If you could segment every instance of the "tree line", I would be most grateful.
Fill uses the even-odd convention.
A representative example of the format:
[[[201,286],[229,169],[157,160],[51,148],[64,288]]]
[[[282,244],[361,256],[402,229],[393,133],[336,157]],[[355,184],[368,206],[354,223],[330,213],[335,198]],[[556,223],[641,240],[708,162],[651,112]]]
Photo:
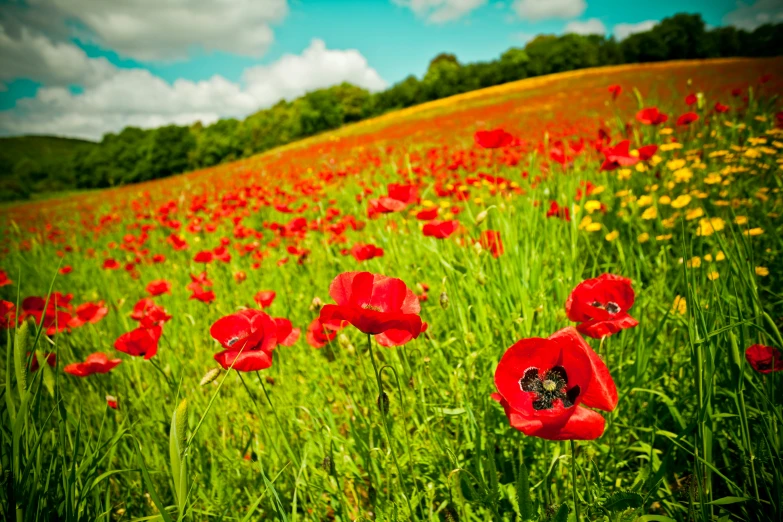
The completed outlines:
[[[194,124],[190,126],[170,125],[148,130],[128,127],[117,133],[107,133],[95,147],[77,147],[72,154],[38,161],[30,157],[12,164],[0,165],[0,200],[22,199],[37,191],[111,187],[165,177],[192,169],[207,167],[253,155],[278,146],[350,123],[399,109],[465,92],[535,76],[603,65],[719,57],[762,57],[780,54],[783,49],[783,24],[766,24],[751,32],[731,27],[708,29],[699,14],[678,14],[663,20],[648,31],[633,34],[621,41],[601,35],[540,35],[521,48],[510,48],[493,61],[463,64],[452,54],[440,54],[433,59],[423,77],[410,76],[381,92],[374,93],[347,83],[310,92],[292,101],[283,100],[242,120],[222,119],[210,125]]]

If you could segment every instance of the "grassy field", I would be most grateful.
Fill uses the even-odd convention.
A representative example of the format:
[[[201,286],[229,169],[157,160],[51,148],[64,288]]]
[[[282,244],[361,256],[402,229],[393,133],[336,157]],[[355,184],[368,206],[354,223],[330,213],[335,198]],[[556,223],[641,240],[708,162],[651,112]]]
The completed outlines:
[[[518,520],[759,521],[783,519],[783,384],[777,369],[783,338],[781,199],[783,59],[693,61],[587,70],[521,81],[400,111],[233,163],[155,182],[0,208],[0,325],[5,331],[2,364],[2,517],[7,520],[314,520],[514,521]],[[402,282],[344,274],[359,271],[399,278]],[[666,122],[651,123],[651,107],[669,116]],[[621,279],[588,281],[610,273]]]

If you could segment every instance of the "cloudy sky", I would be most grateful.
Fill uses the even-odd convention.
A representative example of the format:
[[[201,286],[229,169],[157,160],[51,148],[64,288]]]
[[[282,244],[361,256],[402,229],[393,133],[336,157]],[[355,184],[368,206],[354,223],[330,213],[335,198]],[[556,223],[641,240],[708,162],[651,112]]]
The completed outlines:
[[[432,57],[442,51],[454,52],[462,62],[492,59],[511,46],[521,46],[537,33],[611,33],[620,39],[678,11],[699,12],[710,26],[733,25],[750,29],[769,21],[783,21],[782,0],[657,0],[653,2],[629,2],[625,0],[0,0],[0,135],[49,134],[94,139],[127,126],[153,127],[168,123],[188,124],[198,120],[208,124],[222,117],[243,117],[282,98],[291,99],[308,91],[346,81],[377,91],[411,74],[422,75]]]

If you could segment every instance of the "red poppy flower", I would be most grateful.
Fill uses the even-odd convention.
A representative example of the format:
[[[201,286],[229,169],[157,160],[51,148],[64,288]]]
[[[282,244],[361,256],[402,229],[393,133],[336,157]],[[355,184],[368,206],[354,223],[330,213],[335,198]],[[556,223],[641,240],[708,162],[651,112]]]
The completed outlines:
[[[207,264],[212,262],[214,257],[212,251],[206,250],[205,251],[201,251],[197,253],[194,257],[194,262]]]
[[[270,307],[276,296],[276,292],[271,290],[267,290],[265,291],[260,291],[255,295],[254,300],[262,309]]]
[[[351,249],[350,254],[358,261],[363,261],[384,256],[384,250],[372,244],[368,244],[356,243]]]
[[[206,271],[199,274],[195,275],[190,274],[191,282],[185,287],[189,290],[194,291],[200,288],[213,286],[212,281],[208,279]]]
[[[566,221],[571,221],[570,212],[567,206],[560,207],[556,201],[551,201],[549,210],[547,211],[546,215],[548,218],[553,217],[557,217]]]
[[[347,272],[338,275],[330,285],[330,295],[338,304],[327,304],[320,310],[320,321],[326,323],[343,320],[347,321],[364,333],[375,335],[392,330],[399,330],[407,332],[415,339],[421,333],[422,322],[419,316],[420,308],[419,300],[402,280],[367,272]]]
[[[439,211],[438,207],[433,207],[433,208],[422,210],[416,213],[416,219],[424,221],[429,221],[437,218]]]
[[[602,152],[606,158],[600,168],[603,171],[613,170],[619,167],[628,167],[636,164],[639,160],[638,156],[634,156],[630,154],[630,140],[623,140],[614,146],[604,148]]]
[[[418,187],[413,184],[404,184],[390,183],[387,187],[387,193],[389,198],[405,203],[406,205],[415,203],[419,200],[418,193]]]
[[[146,288],[146,291],[153,297],[161,295],[165,293],[170,293],[172,287],[171,283],[165,280],[156,280],[149,283]]]
[[[676,122],[678,126],[685,126],[697,121],[699,118],[698,114],[693,112],[689,112],[679,116]]]
[[[276,334],[279,344],[288,347],[293,345],[299,338],[301,332],[299,328],[293,328],[291,321],[285,318],[273,318],[277,328]]]
[[[45,361],[48,366],[53,367],[56,365],[56,354],[52,352],[46,353],[40,353],[40,357]],[[37,353],[33,355],[30,364],[30,372],[35,373],[40,367],[39,358],[39,354]],[[27,352],[26,356],[30,358],[31,352]]]
[[[3,270],[0,269],[0,287],[12,284],[12,282],[8,277],[7,273]]]
[[[306,340],[311,347],[316,348],[321,348],[336,337],[340,330],[345,327],[348,323],[340,320],[322,323],[320,318],[315,318],[309,325],[306,334]]]
[[[591,440],[600,437],[603,433],[605,422],[600,414],[581,405],[606,411],[614,411],[618,398],[616,387],[606,366],[599,357],[571,326],[557,332],[547,339],[538,338],[522,339],[508,349],[501,359],[495,373],[495,382],[498,392],[491,397],[501,403],[512,426],[526,434],[550,440]]]
[[[694,94],[690,93],[692,94],[688,94],[685,98],[685,101],[686,105],[690,106],[694,104],[698,101],[698,97]]]
[[[653,107],[649,108],[645,108],[636,113],[636,119],[643,124],[650,125],[656,125],[664,123],[668,120],[668,116],[665,114],[660,112],[657,107]]]
[[[146,359],[152,358],[157,352],[159,340],[162,334],[162,327],[158,326],[154,326],[150,328],[139,327],[120,336],[114,343],[114,349],[132,356],[142,356]]]
[[[498,129],[487,131],[477,131],[474,135],[474,141],[483,148],[491,149],[504,147],[510,144],[513,140],[513,136],[502,129]]]
[[[172,318],[163,307],[157,306],[151,298],[143,298],[136,303],[130,316],[134,320],[139,321],[140,325],[145,328],[149,328],[155,326],[160,326]]]
[[[97,373],[106,374],[122,362],[120,358],[114,359],[108,359],[105,353],[98,352],[87,356],[84,362],[68,364],[64,368],[64,372],[80,377],[85,377]]]
[[[69,323],[69,326],[73,328],[80,327],[86,323],[95,324],[97,323],[107,315],[108,309],[102,300],[97,303],[85,303],[76,307],[75,314]]]
[[[727,105],[721,104],[720,102],[716,102],[714,109],[717,113],[727,113],[730,107]]]
[[[113,259],[109,258],[111,259],[106,259],[103,264],[103,268],[109,270],[114,270],[119,269],[121,265],[120,264],[117,260]]]
[[[577,285],[568,298],[565,305],[567,316],[572,321],[580,322],[576,329],[580,332],[594,338],[600,338],[612,335],[623,329],[634,327],[639,323],[627,313],[634,303],[635,296],[630,279],[611,274],[602,274],[601,276],[581,282]]]
[[[425,224],[422,230],[424,236],[437,238],[438,239],[445,239],[451,236],[459,227],[460,223],[456,220],[442,221],[434,220]]]
[[[783,353],[779,348],[756,344],[747,348],[745,355],[746,359],[753,369],[762,374],[770,374],[768,373],[783,371]]]
[[[646,161],[652,158],[658,150],[658,146],[654,144],[646,145],[641,147],[637,150],[638,154],[638,158],[643,161]]]
[[[504,253],[504,247],[500,236],[500,232],[492,230],[486,230],[481,233],[480,243],[483,248],[490,251],[493,257],[497,258]]]
[[[74,269],[70,266],[62,266],[64,267],[60,268],[59,273],[62,275],[66,275],[70,274],[73,270]],[[0,286],[2,286],[1,283]]]
[[[612,95],[612,99],[615,100],[620,95],[622,91],[622,87],[619,85],[615,84],[608,86],[608,90]]]
[[[373,218],[378,214],[397,212],[404,210],[408,205],[403,201],[388,197],[380,197],[382,198],[368,200],[368,209],[367,213],[369,218]]]
[[[197,300],[207,304],[213,302],[216,298],[214,291],[210,290],[206,290],[199,286],[192,289],[192,293],[189,298],[191,300]]]
[[[60,292],[53,292],[47,300],[41,297],[33,296],[24,299],[22,303],[22,313],[20,317],[20,321],[29,316],[34,318],[36,323],[46,329],[47,335],[52,335],[63,332],[68,328],[72,317],[69,311],[71,308],[69,304],[73,294],[62,295]]]
[[[272,366],[272,353],[278,342],[277,335],[278,325],[267,313],[257,310],[247,309],[224,317],[215,322],[210,329],[210,335],[226,349],[214,355],[215,360],[225,369],[233,368],[238,371],[246,372],[262,370]]]
[[[5,329],[12,327],[14,323],[15,319],[15,304],[11,302],[3,300],[0,300],[0,328]]]
[[[413,339],[413,337],[410,332],[403,330],[389,330],[376,336],[377,343],[381,346],[388,347],[401,346]],[[422,322],[421,333],[425,333],[428,328],[428,323]],[[418,295],[416,299],[422,300]]]

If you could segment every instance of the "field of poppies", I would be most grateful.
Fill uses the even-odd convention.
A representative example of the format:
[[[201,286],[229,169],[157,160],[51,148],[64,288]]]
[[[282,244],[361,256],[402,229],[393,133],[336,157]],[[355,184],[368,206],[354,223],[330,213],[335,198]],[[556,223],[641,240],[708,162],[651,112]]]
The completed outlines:
[[[783,59],[676,62],[586,70],[507,84],[399,111],[238,162],[160,181],[0,209],[0,291],[2,459],[2,520],[426,521],[762,521],[783,519],[783,235],[783,111]]]

